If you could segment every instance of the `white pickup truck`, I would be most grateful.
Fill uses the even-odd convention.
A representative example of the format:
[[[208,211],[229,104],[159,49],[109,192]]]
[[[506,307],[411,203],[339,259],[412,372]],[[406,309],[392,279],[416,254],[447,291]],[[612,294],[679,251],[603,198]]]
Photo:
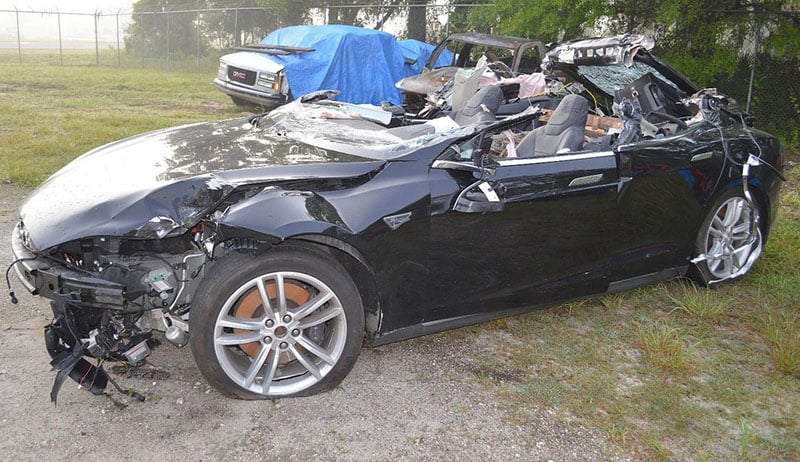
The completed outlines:
[[[385,101],[400,105],[402,97],[395,83],[402,78],[419,73],[434,47],[426,43],[413,40],[398,41],[393,35],[381,31],[345,25],[302,25],[287,27],[273,31],[259,43],[235,48],[236,52],[220,57],[218,74],[214,81],[215,87],[230,96],[236,105],[270,108],[278,106],[306,94],[322,90],[339,90],[338,100],[349,103],[378,105]]]
[[[235,104],[241,106],[252,106],[273,107],[281,105],[291,99],[284,65],[277,63],[271,59],[270,55],[314,51],[310,48],[286,47],[277,46],[250,45],[238,48],[246,51],[240,51],[220,57],[218,74],[214,81],[215,86],[220,90],[229,95]]]

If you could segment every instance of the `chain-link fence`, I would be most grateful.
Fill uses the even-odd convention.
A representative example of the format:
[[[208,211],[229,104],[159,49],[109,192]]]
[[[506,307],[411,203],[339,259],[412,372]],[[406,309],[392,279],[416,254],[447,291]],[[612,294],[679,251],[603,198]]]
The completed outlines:
[[[242,1],[235,7],[142,12],[129,11],[82,13],[43,11],[0,10],[0,62],[26,64],[98,65],[214,71],[220,56],[243,44],[257,42],[271,31],[286,24],[290,19],[280,17],[278,12]],[[707,86],[716,86],[735,98],[755,116],[758,126],[779,135],[790,148],[800,147],[800,59],[779,59],[761,49],[753,62],[752,57],[741,60],[732,78],[722,78],[715,82],[707,82]],[[480,4],[461,4],[448,2],[444,4],[414,5],[334,5],[311,10],[305,20],[314,24],[344,23],[379,29],[398,35],[426,36],[429,42],[436,43],[447,34],[465,30],[468,11]]]
[[[285,23],[277,12],[264,7],[238,6],[237,7],[135,12],[128,11],[83,13],[50,11],[0,10],[0,50],[7,62],[12,54],[20,64],[55,63],[62,65],[82,64],[179,68],[214,69],[219,55],[241,44],[257,42],[267,34]],[[307,21],[313,24],[354,24],[402,35],[410,28],[417,27],[416,36],[425,35],[434,43],[451,31],[451,14],[463,14],[464,10],[476,6],[447,3],[443,5],[334,5],[310,10]]]
[[[240,7],[235,8],[145,12],[132,12],[128,11],[83,13],[40,11],[0,10],[0,49],[6,56],[14,52],[20,65],[41,63],[114,65],[121,66],[195,67],[198,71],[205,66],[215,67],[219,54],[233,46],[248,42],[255,42],[277,27],[277,16],[263,7]]]

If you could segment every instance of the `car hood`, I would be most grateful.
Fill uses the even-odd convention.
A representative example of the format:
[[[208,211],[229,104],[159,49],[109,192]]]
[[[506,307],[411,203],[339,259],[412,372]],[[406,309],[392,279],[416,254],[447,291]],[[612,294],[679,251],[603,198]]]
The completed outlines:
[[[395,84],[401,90],[405,92],[427,95],[432,91],[440,89],[447,82],[454,77],[459,68],[451,66],[429,70],[425,69],[422,73],[402,79]]]
[[[20,216],[30,239],[29,244],[36,250],[45,250],[62,243],[86,237],[110,236],[146,239],[160,238],[182,232],[195,224],[238,187],[307,178],[319,179],[361,176],[380,168],[385,162],[321,148],[264,132],[254,127],[245,119],[227,121],[189,125],[150,132],[100,147],[81,156],[54,174],[29,196],[20,209]]]
[[[225,55],[220,58],[220,62],[229,65],[245,69],[276,74],[284,69],[284,66],[272,60],[266,55],[255,52],[249,52],[243,51]]]

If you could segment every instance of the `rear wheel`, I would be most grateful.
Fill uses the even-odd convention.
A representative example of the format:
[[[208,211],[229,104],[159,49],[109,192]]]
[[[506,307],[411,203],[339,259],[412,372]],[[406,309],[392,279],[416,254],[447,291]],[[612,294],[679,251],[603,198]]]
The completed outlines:
[[[235,254],[226,257],[213,266],[201,289],[196,293],[190,319],[191,347],[196,363],[208,381],[226,395],[249,399],[310,395],[330,389],[340,383],[355,363],[361,347],[364,321],[362,304],[355,285],[341,266],[323,253],[308,249],[275,249],[260,257]]]
[[[695,245],[696,256],[695,261],[698,281],[706,285],[734,280],[746,274],[759,257],[763,247],[759,208],[758,204],[748,201],[739,190],[730,190],[715,201],[699,232]]]

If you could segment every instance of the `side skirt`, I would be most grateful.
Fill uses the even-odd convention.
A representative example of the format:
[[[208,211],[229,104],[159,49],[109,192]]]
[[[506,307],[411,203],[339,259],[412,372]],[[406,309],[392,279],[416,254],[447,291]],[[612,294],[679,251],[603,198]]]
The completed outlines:
[[[402,340],[489,321],[496,319],[522,314],[537,309],[555,305],[553,304],[534,305],[493,312],[474,314],[421,323],[376,335],[373,340],[368,346],[378,346]],[[685,275],[689,266],[682,266],[619,281],[611,283],[605,293],[613,293],[653,284]],[[566,303],[573,300],[591,298],[591,295],[572,299],[566,299],[561,303]],[[593,296],[601,295],[604,293],[598,293]]]
[[[666,269],[659,272],[651,273],[622,280],[617,281],[610,283],[607,293],[616,293],[625,291],[642,286],[654,284],[685,275],[689,269],[688,265],[679,267]]]

